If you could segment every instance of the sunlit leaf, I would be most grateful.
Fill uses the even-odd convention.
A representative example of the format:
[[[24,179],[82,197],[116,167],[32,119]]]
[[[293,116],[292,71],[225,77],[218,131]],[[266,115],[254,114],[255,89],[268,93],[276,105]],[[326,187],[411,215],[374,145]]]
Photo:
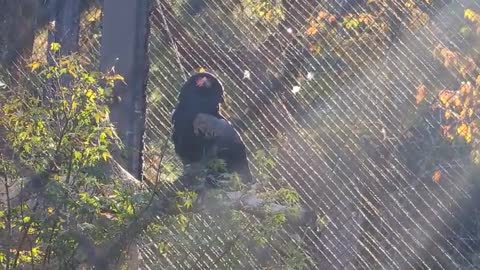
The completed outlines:
[[[450,139],[454,138],[453,137],[451,133],[451,125],[441,125],[440,128],[441,126],[442,135],[447,138]]]
[[[29,223],[31,221],[31,217],[30,216],[27,216],[23,217],[22,221],[25,223]]]
[[[404,3],[405,7],[410,8],[416,7],[415,6],[415,2],[410,0],[408,1],[407,1]]]
[[[452,100],[455,96],[457,94],[453,91],[447,90],[443,90],[439,93],[438,97],[442,105],[447,106]]]
[[[328,11],[324,10],[323,10],[319,11],[319,12],[316,18],[317,21],[320,21],[328,17],[329,15]]]
[[[357,28],[360,24],[360,21],[358,19],[354,18],[345,18],[343,23],[345,28],[350,30],[353,29]]]
[[[458,135],[463,137],[467,143],[470,143],[472,139],[472,136],[471,129],[467,124],[463,123],[457,127],[457,133]]]
[[[468,83],[462,83],[460,88],[459,91],[461,95],[468,95],[470,94],[472,90],[472,86],[470,82],[466,82]]]
[[[471,9],[466,9],[464,12],[464,17],[468,20],[474,22],[477,20],[478,20],[479,15]]]
[[[331,24],[335,23],[336,21],[336,17],[334,15],[330,15],[327,19],[327,21]]]
[[[371,14],[367,13],[361,13],[358,18],[359,22],[364,24],[366,25],[370,25],[374,23],[374,18]]]
[[[41,64],[39,62],[35,61],[31,63],[26,66],[30,68],[32,72],[38,69],[39,67],[40,69]]]
[[[120,81],[124,83],[126,83],[124,77],[122,75],[118,74],[113,74],[115,75],[109,75],[105,77],[106,80],[113,81]]]
[[[416,96],[415,94],[416,101],[417,106],[426,96],[427,90],[426,86],[422,84],[423,85],[419,85],[416,89]]]
[[[193,205],[193,201],[191,199],[187,199],[186,201],[185,199],[184,206],[186,209],[190,209]]]
[[[109,160],[107,159],[110,158],[110,154],[107,152],[103,152],[102,155],[102,157],[104,160],[105,161]]]
[[[310,44],[309,51],[316,55],[317,55],[321,53],[321,48],[319,44]]]
[[[307,36],[311,36],[315,35],[318,31],[317,24],[314,24],[312,25],[308,28],[307,29],[305,33]]]
[[[442,177],[442,172],[440,170],[436,170],[432,175],[432,179],[435,183],[439,183]]]
[[[56,42],[52,42],[50,45],[50,51],[52,52],[56,52],[60,50],[61,48],[61,44]]]

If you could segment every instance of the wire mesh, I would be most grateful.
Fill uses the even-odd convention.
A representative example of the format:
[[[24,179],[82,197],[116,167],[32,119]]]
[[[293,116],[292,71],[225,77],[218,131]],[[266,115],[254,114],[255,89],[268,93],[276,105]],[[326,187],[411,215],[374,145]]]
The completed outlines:
[[[464,78],[444,67],[436,52],[442,48],[458,51],[473,49],[460,30],[465,24],[464,11],[469,8],[480,12],[480,3],[474,0],[428,1],[337,1],[301,0],[285,1],[233,0],[219,1],[155,0],[153,4],[150,22],[149,52],[150,66],[146,127],[144,171],[148,179],[158,178],[174,181],[182,171],[170,143],[164,146],[170,139],[170,118],[180,86],[189,74],[200,67],[219,75],[226,90],[227,100],[223,112],[241,133],[249,151],[249,159],[259,181],[268,189],[290,187],[299,192],[302,206],[316,213],[315,225],[286,228],[260,245],[247,239],[234,223],[239,219],[252,219],[248,230],[257,235],[262,233],[256,226],[260,221],[245,214],[235,217],[226,212],[195,213],[186,230],[173,226],[158,228],[149,227],[138,242],[142,269],[282,269],[294,264],[299,269],[474,269],[479,245],[478,216],[472,215],[476,184],[471,181],[472,165],[464,147],[445,145],[437,112],[416,102],[419,84],[432,89],[455,89]],[[82,1],[79,52],[94,66],[98,66],[101,31],[102,2],[95,0]],[[45,54],[51,22],[47,21],[35,31],[33,61],[48,61]],[[21,75],[2,76],[2,83],[22,85],[22,61],[13,70]],[[432,181],[432,175],[441,171],[441,180]]]
[[[318,226],[297,229],[269,242],[272,252],[262,258],[253,247],[242,247],[219,263],[215,259],[217,250],[228,245],[231,232],[222,227],[223,217],[199,215],[193,226],[202,233],[199,239],[191,237],[192,245],[197,247],[174,245],[175,251],[166,256],[158,252],[153,239],[141,249],[146,269],[209,269],[213,268],[258,269],[265,267],[281,268],[289,258],[275,245],[275,241],[294,242],[306,265],[298,268],[313,269],[429,268],[452,269],[471,266],[473,252],[477,243],[465,222],[465,203],[471,199],[470,164],[462,149],[451,149],[448,154],[439,152],[443,142],[437,115],[415,103],[417,85],[425,84],[434,89],[450,89],[464,79],[446,71],[433,53],[438,46],[460,50],[468,44],[458,31],[465,22],[462,14],[466,8],[478,9],[480,5],[474,1],[368,1],[299,1],[266,1],[262,9],[256,7],[262,1],[157,1],[152,14],[149,54],[151,65],[149,78],[145,169],[147,173],[156,169],[159,145],[169,137],[170,119],[180,84],[195,69],[201,67],[220,76],[227,92],[227,105],[223,112],[241,132],[249,150],[252,166],[259,170],[258,153],[264,152],[276,163],[262,177],[262,182],[271,188],[291,186],[301,194],[302,204],[317,213]],[[164,178],[180,170],[171,154],[172,166],[164,171]],[[431,174],[438,170],[442,172],[441,182],[432,181]],[[172,253],[183,254],[185,259],[172,261]],[[326,23],[319,26],[318,17]]]

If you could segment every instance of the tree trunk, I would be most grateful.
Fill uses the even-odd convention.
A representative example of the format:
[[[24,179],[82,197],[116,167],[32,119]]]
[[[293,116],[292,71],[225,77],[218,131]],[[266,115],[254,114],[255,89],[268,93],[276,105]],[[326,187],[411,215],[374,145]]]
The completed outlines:
[[[8,0],[0,0],[0,64],[7,66],[7,67],[19,60],[18,64],[23,65],[23,59],[30,57],[33,49],[34,34],[35,26],[37,1],[33,0],[14,1]]]

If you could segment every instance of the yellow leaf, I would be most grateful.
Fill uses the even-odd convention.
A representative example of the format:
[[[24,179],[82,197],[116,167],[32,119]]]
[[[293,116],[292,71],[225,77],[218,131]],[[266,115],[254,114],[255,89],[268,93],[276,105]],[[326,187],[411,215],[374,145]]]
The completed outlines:
[[[415,5],[416,4],[412,1],[408,1],[405,3],[405,7],[409,8],[413,8]]]
[[[466,19],[471,21],[474,22],[478,16],[478,14],[477,14],[471,9],[466,9],[464,13],[464,16]]]
[[[312,53],[317,55],[321,53],[321,48],[319,44],[311,44],[309,48],[310,52],[312,52]]]
[[[439,183],[441,179],[442,175],[442,174],[440,170],[436,170],[432,175],[432,179],[435,183]]]
[[[444,114],[444,116],[446,120],[450,119],[450,118],[452,115],[452,111],[450,110],[446,110]]]
[[[197,70],[197,72],[201,73],[206,72],[206,69],[203,67],[198,67]]]
[[[468,110],[465,108],[463,108],[460,113],[459,118],[459,120],[464,120],[467,115]]]
[[[113,75],[109,75],[105,77],[106,80],[117,81],[123,81],[121,82],[125,83],[125,80],[123,76],[119,74],[115,74]]]
[[[448,107],[450,102],[451,102],[453,97],[455,96],[455,92],[448,90],[442,90],[438,95],[439,100],[441,104],[447,107]]]
[[[417,105],[425,98],[427,90],[425,85],[421,85],[417,87],[416,92],[416,103]]]
[[[101,115],[100,113],[95,113],[94,117],[96,122],[96,123],[100,123]]]
[[[329,13],[327,11],[323,10],[321,10],[318,14],[316,20],[319,21],[320,21],[328,17],[329,15]]]
[[[60,50],[61,48],[61,44],[56,42],[52,42],[50,45],[50,51],[52,52],[56,52]]]
[[[31,70],[32,72],[36,70],[40,67],[40,63],[36,61],[35,61],[31,63],[26,66],[32,69]]]
[[[463,123],[457,127],[457,134],[463,137],[467,143],[470,143],[472,139],[471,129],[470,128],[467,124]]]
[[[317,26],[318,25],[314,24],[308,28],[305,33],[306,33],[306,35],[310,36],[315,35],[318,31]]]
[[[457,96],[455,96],[453,100],[454,101],[454,105],[457,107],[461,107],[462,105],[462,103],[459,97]]]
[[[103,158],[106,162],[110,156],[111,155],[107,152],[103,152],[102,155]]]
[[[78,105],[79,104],[75,101],[73,101],[71,105],[72,110],[75,111]]]

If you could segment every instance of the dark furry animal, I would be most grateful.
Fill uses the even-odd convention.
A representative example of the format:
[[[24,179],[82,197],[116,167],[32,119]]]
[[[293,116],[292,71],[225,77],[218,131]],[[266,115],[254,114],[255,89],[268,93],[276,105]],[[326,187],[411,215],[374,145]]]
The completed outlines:
[[[227,172],[234,172],[238,173],[244,183],[252,183],[253,179],[250,171],[246,153],[246,148],[239,134],[233,127],[220,113],[220,104],[224,102],[223,95],[224,94],[223,87],[219,80],[212,74],[203,72],[195,74],[188,79],[182,86],[178,99],[178,103],[172,115],[173,131],[172,137],[176,152],[182,161],[184,165],[192,164],[206,160],[218,158],[225,161]]]

